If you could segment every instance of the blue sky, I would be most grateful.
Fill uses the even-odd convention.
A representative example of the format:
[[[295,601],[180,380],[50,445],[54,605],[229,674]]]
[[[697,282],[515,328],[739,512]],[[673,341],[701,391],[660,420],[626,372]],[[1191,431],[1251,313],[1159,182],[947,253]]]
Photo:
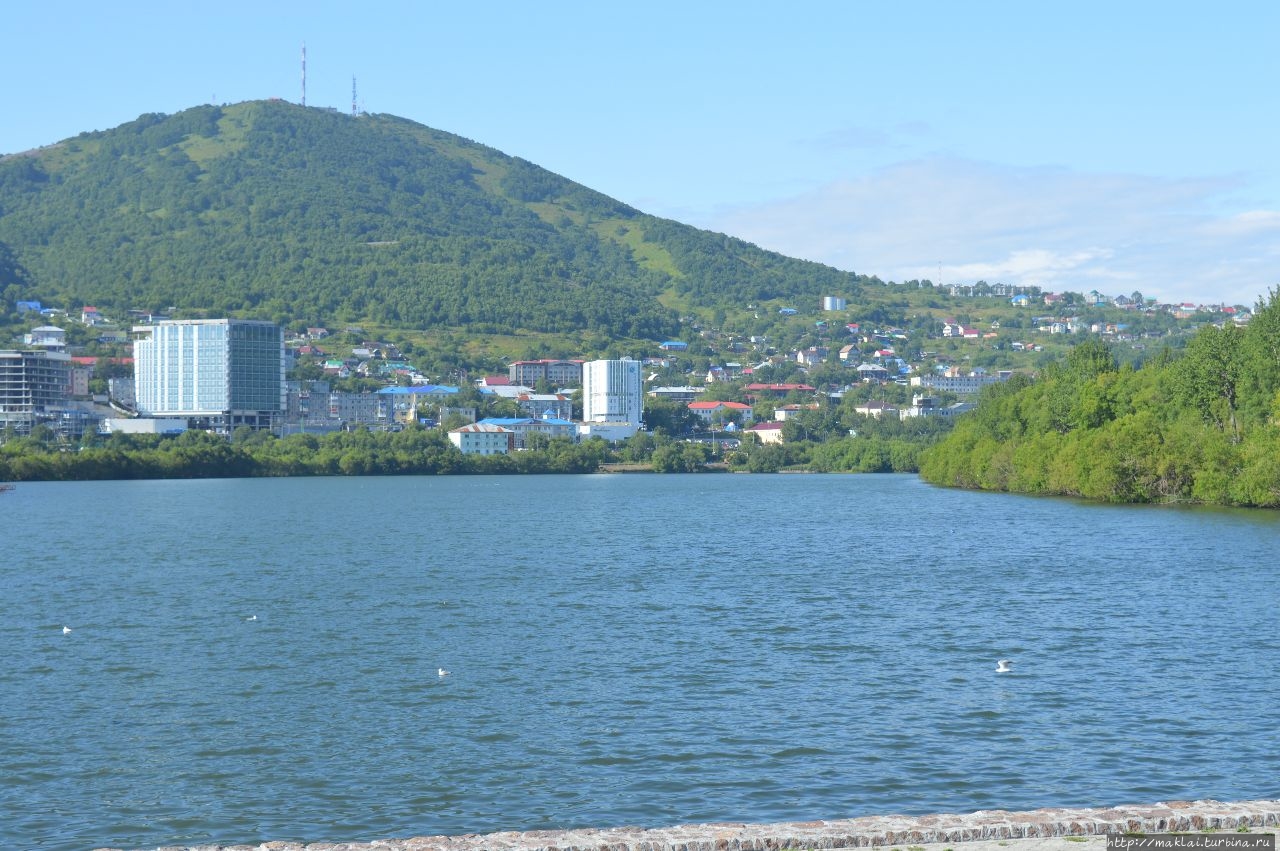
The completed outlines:
[[[1280,6],[1273,2],[1160,3],[726,2],[497,2],[486,4],[415,2],[102,3],[73,0],[51,7],[25,2],[7,7],[0,70],[8,83],[0,152],[13,153],[128,121],[145,112],[174,112],[203,103],[300,97],[300,47],[307,45],[307,103],[350,110],[353,75],[363,109],[402,116],[520,156],[650,213],[733,234],[770,249],[890,280],[997,281],[1112,294],[1139,292],[1165,300],[1251,304],[1280,283]]]

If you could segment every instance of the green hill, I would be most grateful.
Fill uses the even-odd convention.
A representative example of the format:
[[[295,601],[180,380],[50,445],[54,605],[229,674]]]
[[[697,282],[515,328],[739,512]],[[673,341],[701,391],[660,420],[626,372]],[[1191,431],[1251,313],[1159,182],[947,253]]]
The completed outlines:
[[[0,308],[10,312],[18,299],[38,299],[73,309],[87,303],[118,315],[129,309],[264,318],[287,324],[361,323],[415,329],[446,327],[491,334],[521,331],[571,335],[587,331],[614,338],[659,339],[679,331],[677,311],[725,309],[757,301],[817,300],[822,295],[856,296],[863,279],[822,265],[783,257],[739,240],[655,218],[522,160],[456,136],[388,115],[348,115],[274,100],[200,107],[169,116],[153,113],[111,130],[85,134],[35,151],[0,158]]]

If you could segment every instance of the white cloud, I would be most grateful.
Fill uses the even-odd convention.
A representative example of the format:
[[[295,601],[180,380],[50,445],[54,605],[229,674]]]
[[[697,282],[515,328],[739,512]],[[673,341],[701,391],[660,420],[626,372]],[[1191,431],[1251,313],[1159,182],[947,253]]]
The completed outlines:
[[[1252,304],[1280,281],[1280,210],[1223,210],[1229,194],[1242,188],[1238,178],[1165,179],[1132,175],[1079,173],[1057,167],[1016,168],[952,158],[933,158],[895,164],[852,179],[832,182],[802,195],[724,212],[707,225],[780,252],[891,280],[926,278],[947,283],[998,282],[1037,285],[1047,290],[1101,291],[1112,295],[1137,290],[1163,300]]]

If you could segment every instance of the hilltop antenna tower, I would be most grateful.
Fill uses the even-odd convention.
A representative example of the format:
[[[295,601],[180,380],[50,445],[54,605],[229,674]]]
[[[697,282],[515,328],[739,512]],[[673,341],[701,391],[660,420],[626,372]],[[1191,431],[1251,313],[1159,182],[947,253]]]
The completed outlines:
[[[353,74],[352,85],[352,117],[358,117],[357,95],[356,78]]]
[[[301,48],[301,106],[306,107],[306,49],[304,41]]]

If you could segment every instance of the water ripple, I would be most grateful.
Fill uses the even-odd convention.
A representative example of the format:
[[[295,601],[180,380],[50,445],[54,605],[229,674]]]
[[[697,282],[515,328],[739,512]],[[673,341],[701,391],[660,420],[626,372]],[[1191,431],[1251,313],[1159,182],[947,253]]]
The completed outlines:
[[[6,533],[0,696],[0,797],[12,843],[52,851],[100,846],[343,840],[503,829],[824,817],[1272,794],[1280,746],[1263,732],[1280,728],[1276,566],[1280,524],[1271,514],[1116,507],[933,490],[906,476],[690,477],[685,476],[93,483],[30,485],[7,497],[0,533],[32,527],[55,512],[82,518],[81,537],[126,559],[85,559],[83,548]],[[963,518],[968,538],[933,534],[931,518]],[[1016,660],[1013,674],[994,674],[997,656]],[[318,506],[343,506],[341,524]]]

